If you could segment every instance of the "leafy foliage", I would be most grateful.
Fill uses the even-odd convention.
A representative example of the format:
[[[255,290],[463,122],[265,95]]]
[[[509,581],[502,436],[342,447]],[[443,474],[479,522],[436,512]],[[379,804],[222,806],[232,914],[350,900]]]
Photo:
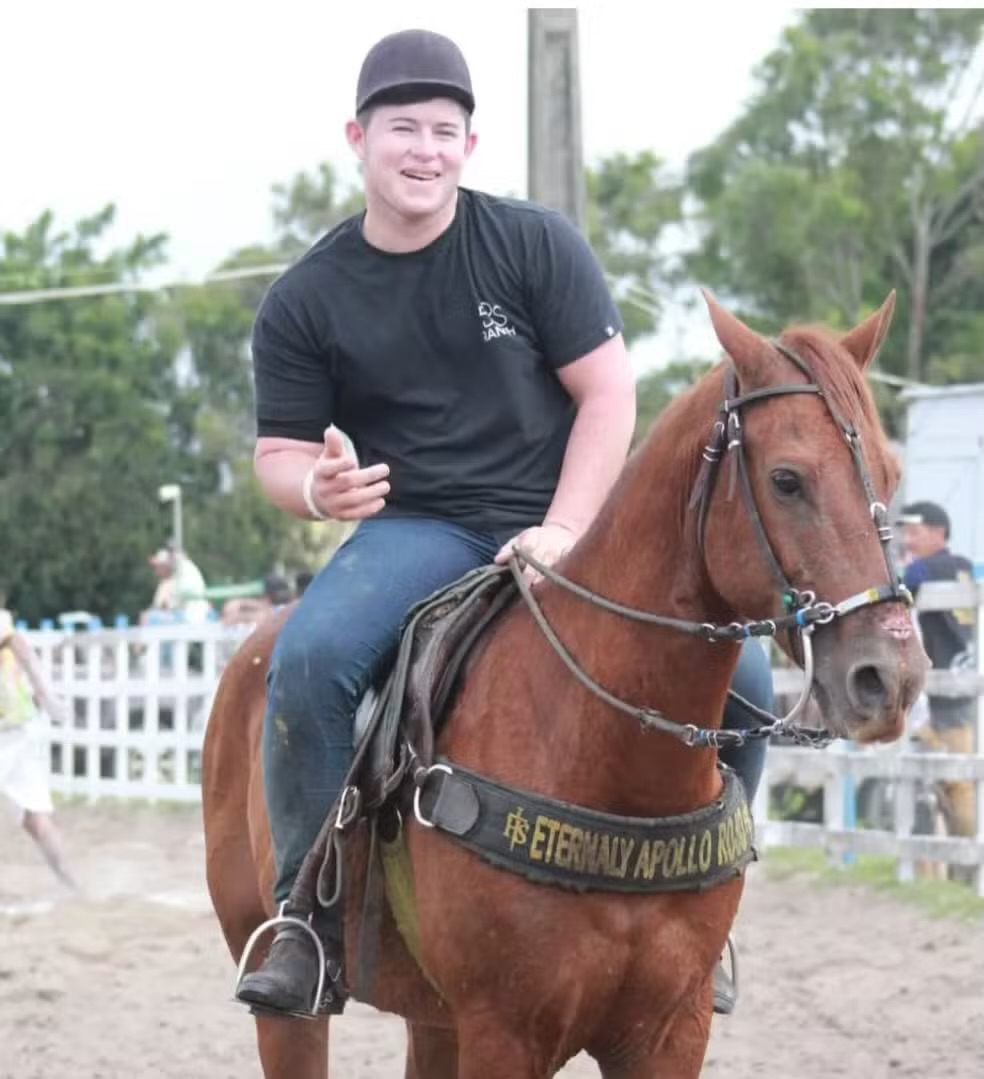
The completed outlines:
[[[628,343],[657,330],[662,312],[661,296],[665,295],[672,274],[670,261],[663,242],[668,229],[681,220],[681,186],[667,176],[662,162],[650,152],[643,152],[633,157],[619,153],[601,161],[597,167],[587,171],[587,236],[606,272],[614,298],[618,302],[625,326],[624,337]]]
[[[690,274],[733,298],[772,328],[797,318],[849,326],[878,306],[893,286],[899,290],[896,322],[882,362],[887,370],[918,379],[975,377],[972,341],[980,341],[981,314],[971,286],[984,258],[984,146],[980,124],[965,120],[975,114],[976,91],[969,83],[984,21],[980,10],[811,10],[785,32],[780,46],[759,65],[757,93],[734,123],[715,142],[692,155],[687,186],[697,203],[701,240],[689,263]]]
[[[71,605],[110,614],[120,605],[136,604],[147,588],[145,556],[159,541],[155,486],[179,464],[180,450],[173,424],[182,404],[174,360],[181,339],[153,318],[158,299],[142,291],[47,304],[0,307],[0,531],[4,553],[2,583],[10,602],[30,619]],[[59,287],[85,280],[132,279],[160,264],[165,252],[164,237],[138,238],[129,246],[100,257],[96,248],[115,218],[112,206],[64,231],[55,231],[52,214],[44,214],[21,235],[5,234],[0,247],[0,277],[28,281],[35,287]]]

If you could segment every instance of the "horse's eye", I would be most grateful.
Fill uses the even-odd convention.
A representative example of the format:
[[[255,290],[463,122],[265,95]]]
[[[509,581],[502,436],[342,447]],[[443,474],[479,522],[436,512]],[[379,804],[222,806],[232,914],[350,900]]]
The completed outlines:
[[[776,491],[783,496],[793,496],[801,493],[802,487],[800,478],[796,472],[788,469],[776,469],[771,474],[771,480]]]

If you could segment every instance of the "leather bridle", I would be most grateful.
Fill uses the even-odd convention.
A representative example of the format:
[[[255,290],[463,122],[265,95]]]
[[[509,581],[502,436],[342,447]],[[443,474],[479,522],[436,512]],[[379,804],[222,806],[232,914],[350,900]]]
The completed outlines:
[[[813,659],[811,636],[815,627],[825,625],[867,607],[887,602],[913,603],[911,594],[901,580],[892,551],[892,533],[886,506],[877,499],[857,428],[846,420],[816,380],[807,362],[786,344],[773,340],[772,345],[804,375],[808,382],[770,386],[742,393],[733,364],[725,372],[724,396],[710,438],[702,453],[702,464],[688,504],[697,515],[697,543],[703,549],[707,513],[723,459],[730,461],[729,500],[737,485],[764,558],[781,591],[785,614],[774,619],[717,624],[666,617],[619,604],[574,582],[519,548],[510,564],[521,596],[553,650],[579,681],[609,705],[638,719],[644,726],[672,734],[688,746],[741,746],[747,741],[782,733],[805,745],[824,746],[834,737],[824,729],[795,727],[792,722],[804,708],[812,687]],[[656,710],[633,705],[615,696],[583,670],[549,623],[523,572],[525,566],[597,607],[639,622],[669,628],[711,641],[741,641],[751,637],[774,637],[784,631],[797,641],[804,672],[804,686],[800,698],[787,715],[780,718],[761,710],[730,689],[729,693],[752,714],[766,721],[757,727],[737,730],[717,730],[671,720]],[[749,478],[743,438],[742,412],[749,408],[773,399],[798,393],[819,396],[848,445],[875,526],[885,562],[888,582],[871,586],[836,603],[819,600],[812,591],[800,591],[788,580],[766,532]]]

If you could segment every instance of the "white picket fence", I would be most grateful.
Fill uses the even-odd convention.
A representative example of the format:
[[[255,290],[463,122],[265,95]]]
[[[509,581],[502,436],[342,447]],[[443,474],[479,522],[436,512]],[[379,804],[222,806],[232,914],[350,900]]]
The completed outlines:
[[[94,800],[104,796],[190,802],[200,801],[201,750],[205,726],[220,673],[248,631],[209,623],[71,632],[49,629],[26,632],[56,693],[65,701],[68,715],[64,725],[50,727],[52,788],[58,792]]]
[[[212,624],[69,632],[53,629],[26,631],[54,688],[68,703],[70,715],[66,725],[50,729],[53,790],[94,800],[104,796],[188,802],[198,802],[203,732],[220,672],[248,631]],[[931,672],[933,692],[979,696],[977,753],[973,756],[917,752],[908,738],[888,746],[865,748],[841,741],[822,751],[772,745],[755,808],[759,843],[820,847],[835,859],[871,853],[896,857],[900,878],[911,879],[916,861],[931,860],[976,867],[978,890],[984,894],[984,730],[979,698],[983,687],[980,606],[984,584],[925,586],[920,596],[921,608],[975,607],[978,612],[978,671],[965,673]],[[912,833],[919,787],[944,779],[967,779],[977,784],[978,834],[973,840]],[[769,788],[780,782],[823,789],[822,824],[770,819]],[[854,796],[858,786],[868,776],[881,780],[895,797],[894,827],[891,831],[857,827]],[[775,680],[778,693],[794,693],[802,679],[798,671],[776,669]]]

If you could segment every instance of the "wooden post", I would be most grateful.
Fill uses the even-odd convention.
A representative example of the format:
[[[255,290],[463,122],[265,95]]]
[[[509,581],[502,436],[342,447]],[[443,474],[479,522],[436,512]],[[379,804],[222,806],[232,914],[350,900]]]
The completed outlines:
[[[530,199],[562,212],[583,232],[585,226],[585,188],[581,128],[577,9],[533,9],[528,10],[528,192]]]

